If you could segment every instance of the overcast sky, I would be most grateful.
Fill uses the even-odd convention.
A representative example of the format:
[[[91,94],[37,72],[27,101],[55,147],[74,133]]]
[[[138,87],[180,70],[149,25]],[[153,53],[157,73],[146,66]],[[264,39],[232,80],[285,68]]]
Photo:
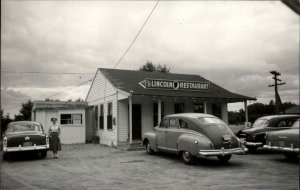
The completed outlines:
[[[136,70],[148,60],[156,64],[166,64],[173,73],[198,74],[233,92],[257,98],[257,102],[267,103],[274,98],[274,89],[267,86],[273,83],[269,71],[274,69],[282,73],[281,79],[288,84],[278,88],[282,101],[290,101],[299,104],[299,16],[280,1],[226,1],[178,1],[161,1],[158,5],[150,19],[133,46],[116,69],[125,69]],[[43,72],[74,72],[95,73],[97,68],[112,68],[122,55],[131,42],[146,19],[156,2],[152,1],[43,1],[2,1],[1,14],[1,106],[5,113],[10,112],[11,116],[17,113],[20,105],[27,100],[43,100],[47,97],[90,79],[94,74],[68,75],[59,75],[6,73],[2,71],[28,72],[34,71]],[[64,100],[80,98],[85,99],[91,83],[87,84],[51,98]],[[242,104],[234,104],[229,106],[230,110],[239,109]]]

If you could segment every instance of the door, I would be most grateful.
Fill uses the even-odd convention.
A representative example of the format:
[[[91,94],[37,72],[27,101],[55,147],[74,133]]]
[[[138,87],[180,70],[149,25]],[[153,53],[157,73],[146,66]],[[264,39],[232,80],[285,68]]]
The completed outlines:
[[[161,149],[165,149],[166,147],[166,131],[168,127],[169,123],[169,119],[163,119],[161,122],[160,126],[156,128],[155,132],[157,139],[157,148]]]
[[[132,139],[135,140],[140,140],[141,138],[141,104],[133,104],[132,107]]]
[[[183,132],[182,128],[181,130],[180,127],[180,123],[178,118],[170,118],[169,121],[169,126],[167,130],[166,131],[166,148],[167,148],[172,151],[177,151],[177,141],[179,137]]]

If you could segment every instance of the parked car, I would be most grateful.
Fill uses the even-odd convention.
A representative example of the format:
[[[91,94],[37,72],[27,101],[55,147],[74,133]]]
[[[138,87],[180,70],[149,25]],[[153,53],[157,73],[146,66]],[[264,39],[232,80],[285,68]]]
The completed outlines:
[[[266,133],[266,145],[262,146],[266,149],[273,150],[273,151],[282,152],[287,158],[291,158],[293,159],[298,157],[299,159],[299,118],[293,125],[290,129],[283,130],[279,131],[269,132]]]
[[[143,135],[143,143],[146,147],[147,154],[152,154],[156,151],[163,151],[177,153],[180,155],[184,163],[189,164],[193,163],[195,157],[200,157],[217,156],[220,161],[226,162],[230,159],[232,154],[244,154],[247,150],[241,143],[241,141],[236,137],[232,131],[223,121],[212,115],[195,113],[184,113],[180,114],[175,114],[164,117],[159,126],[155,127],[153,132],[148,132]]]
[[[3,137],[3,160],[7,159],[9,154],[13,152],[31,151],[35,152],[40,153],[41,157],[44,158],[47,156],[47,151],[49,148],[49,140],[48,136],[44,133],[43,127],[40,123],[36,122],[26,121],[19,121],[17,122],[13,122],[9,123]]]
[[[299,117],[299,115],[273,115],[269,116],[266,116],[258,118],[251,127],[252,128],[241,130],[237,133],[237,135],[245,144],[247,148],[251,151],[255,151],[258,147],[262,147],[265,143],[265,136],[266,132],[273,131],[281,130],[285,129],[289,129]]]

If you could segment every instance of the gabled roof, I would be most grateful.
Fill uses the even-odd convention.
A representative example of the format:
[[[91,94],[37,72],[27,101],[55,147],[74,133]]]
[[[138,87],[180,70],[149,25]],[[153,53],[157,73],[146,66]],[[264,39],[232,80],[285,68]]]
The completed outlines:
[[[227,99],[228,102],[235,102],[247,100],[256,100],[256,98],[241,95],[233,93],[221,87],[202,77],[198,75],[179,74],[169,73],[150,72],[140,71],[125,70],[111,69],[99,68],[100,72],[104,75],[115,88],[119,89],[128,93],[133,92],[133,95],[144,95],[161,96],[182,97],[205,98],[210,98]],[[202,91],[191,91],[175,90],[153,89],[147,89],[142,87],[139,83],[148,78],[154,79],[175,80],[193,81],[206,82],[210,82],[210,89],[208,92]]]
[[[60,101],[34,101],[32,110],[49,110],[66,109],[82,109],[87,107],[87,102],[78,102]]]

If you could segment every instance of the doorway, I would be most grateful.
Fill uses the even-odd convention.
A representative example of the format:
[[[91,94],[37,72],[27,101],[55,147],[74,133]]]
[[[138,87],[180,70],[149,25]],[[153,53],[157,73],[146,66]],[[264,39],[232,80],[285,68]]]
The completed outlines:
[[[140,140],[142,135],[141,134],[141,104],[132,104],[132,139],[135,140]]]

